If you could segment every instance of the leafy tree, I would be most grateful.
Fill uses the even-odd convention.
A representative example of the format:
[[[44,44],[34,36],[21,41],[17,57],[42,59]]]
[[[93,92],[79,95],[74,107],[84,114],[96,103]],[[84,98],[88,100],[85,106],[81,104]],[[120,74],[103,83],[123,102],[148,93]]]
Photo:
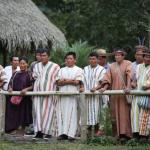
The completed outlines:
[[[48,17],[50,19],[64,32],[70,44],[71,43],[81,40],[84,41],[88,41],[89,44],[98,47],[103,47],[107,48],[111,50],[114,47],[118,46],[123,47],[127,47],[131,49],[138,44],[138,37],[145,37],[145,41],[148,46],[148,31],[147,33],[149,22],[149,0],[112,0],[114,1],[106,0],[54,0],[56,1],[50,0],[33,0]]]

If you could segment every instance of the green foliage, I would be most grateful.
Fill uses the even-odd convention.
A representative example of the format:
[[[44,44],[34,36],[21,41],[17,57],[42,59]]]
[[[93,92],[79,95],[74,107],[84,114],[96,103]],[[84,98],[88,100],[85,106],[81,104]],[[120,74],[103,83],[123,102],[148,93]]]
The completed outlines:
[[[70,44],[80,40],[84,41],[88,41],[89,45],[94,45],[97,47],[105,47],[110,50],[117,46],[123,47],[130,46],[132,50],[132,48],[138,43],[137,36],[146,36],[146,43],[148,43],[148,36],[147,32],[149,13],[149,1],[147,0],[140,1],[134,0],[112,0],[114,1],[106,0],[54,0],[56,1],[50,0],[33,0],[38,4],[41,9],[48,17],[55,24],[64,32]]]
[[[115,138],[103,136],[102,137],[98,137],[90,139],[87,141],[87,144],[92,145],[97,145],[108,146],[117,145],[117,140],[116,142]]]
[[[70,47],[69,45],[61,49],[59,49],[53,50],[51,57],[52,58],[51,60],[59,64],[60,66],[64,66],[64,57],[67,52],[71,51],[76,52],[77,58],[77,64],[76,62],[77,66],[78,66],[82,68],[86,66],[88,63],[88,56],[90,52],[94,50],[94,47],[89,46],[87,43],[88,42],[82,42],[81,41],[73,43]]]
[[[110,110],[108,107],[104,107],[106,108],[101,108],[100,119],[100,125],[102,128],[102,130],[104,130],[105,135],[110,136],[112,136],[112,126]]]

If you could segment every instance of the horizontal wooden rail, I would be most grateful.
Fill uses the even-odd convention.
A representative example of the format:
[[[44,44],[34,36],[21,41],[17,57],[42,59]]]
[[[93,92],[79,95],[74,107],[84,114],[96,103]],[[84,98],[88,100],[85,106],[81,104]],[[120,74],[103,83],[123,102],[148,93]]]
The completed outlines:
[[[53,91],[40,91],[36,92],[30,91],[31,92],[26,92],[25,96],[26,95],[34,95],[32,96],[40,95],[38,96],[42,95],[40,96],[55,95],[80,95],[81,93],[77,92],[69,92],[65,91],[67,92]],[[94,95],[92,94],[97,95],[123,95],[126,93],[122,90],[107,90],[103,93],[101,93],[97,91],[93,93],[93,92],[88,91],[82,92],[83,93],[82,94],[89,95]],[[150,90],[146,91],[140,90],[131,90],[130,93],[130,95],[150,95]],[[0,94],[5,95],[20,95],[20,91],[17,91],[9,92],[1,90],[0,93]]]
[[[86,95],[123,95],[126,93],[122,90],[107,90],[103,93],[101,93],[97,91],[93,93],[89,91],[81,92],[83,93],[75,92],[70,92],[50,91],[40,91],[36,92],[34,91],[26,92],[25,96],[26,95],[35,96],[40,96],[57,95],[74,95],[78,95],[79,97],[79,102],[81,114],[81,138],[82,140],[86,140],[87,138],[87,107],[84,106],[87,106],[87,102],[85,98]],[[20,91],[15,91],[9,92],[1,90],[0,91],[1,98],[0,103],[1,108],[0,125],[0,137],[6,132],[4,132],[5,130],[5,113],[6,99],[5,95],[20,95]],[[130,93],[130,95],[150,95],[150,90],[146,91],[140,90],[131,90]]]

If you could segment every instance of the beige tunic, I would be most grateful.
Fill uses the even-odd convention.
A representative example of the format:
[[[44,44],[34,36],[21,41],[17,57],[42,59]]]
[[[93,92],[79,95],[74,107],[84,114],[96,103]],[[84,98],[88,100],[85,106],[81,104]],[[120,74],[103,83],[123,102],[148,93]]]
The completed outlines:
[[[115,95],[110,97],[110,106],[112,118],[113,120],[116,124],[117,130],[117,134],[118,136],[121,134],[128,136],[126,137],[131,137],[131,129],[130,112],[130,106],[127,102],[126,97],[123,95]],[[124,85],[118,71],[116,67],[116,63],[112,63],[110,66],[109,70],[108,70],[103,79],[103,83],[108,83],[110,86],[112,90],[120,90],[124,89]],[[131,62],[126,60],[123,60],[119,67],[120,67],[123,77],[124,75],[125,83],[128,75],[129,76],[131,77]]]

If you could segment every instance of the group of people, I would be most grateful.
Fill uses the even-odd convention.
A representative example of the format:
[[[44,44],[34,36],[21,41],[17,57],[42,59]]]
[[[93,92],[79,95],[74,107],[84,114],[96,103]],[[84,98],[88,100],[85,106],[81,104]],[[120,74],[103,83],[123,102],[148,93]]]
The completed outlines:
[[[90,132],[92,126],[95,126],[95,135],[98,135],[99,131],[100,120],[99,113],[105,103],[110,109],[112,125],[114,135],[120,139],[127,140],[133,137],[148,139],[150,134],[150,109],[148,105],[149,100],[149,96],[129,96],[130,91],[131,89],[144,90],[148,90],[150,87],[150,51],[146,46],[135,46],[135,57],[136,61],[132,63],[131,61],[125,60],[126,52],[120,48],[115,49],[112,54],[108,53],[103,49],[99,49],[96,51],[90,53],[88,57],[89,65],[82,68],[76,66],[77,57],[75,52],[69,52],[64,56],[65,66],[61,68],[59,65],[49,60],[50,52],[47,48],[40,48],[36,50],[36,61],[34,62],[28,67],[28,61],[26,57],[21,57],[13,56],[11,59],[11,65],[4,68],[0,65],[0,85],[2,89],[10,92],[15,91],[20,91],[21,96],[7,96],[6,99],[5,132],[10,134],[23,133],[25,132],[25,128],[31,126],[34,128],[34,139],[41,138],[48,139],[52,136],[57,136],[58,140],[68,139],[73,141],[78,134],[81,123],[81,116],[79,112],[79,105],[78,101],[79,97],[74,95],[68,96],[69,95],[53,96],[55,95],[43,96],[39,95],[30,97],[24,94],[28,91],[32,91],[36,92],[41,91],[54,91],[58,90],[64,92],[80,92],[89,91],[94,92],[96,91],[103,92],[108,89],[115,90],[124,90],[125,95],[110,95],[112,96],[104,95],[103,96],[97,95],[86,95],[85,98],[87,101],[87,112],[87,128]],[[111,63],[107,63],[107,58],[111,55],[115,55],[115,62]],[[144,106],[139,102],[144,101],[148,102]],[[2,107],[1,103],[0,107]]]

